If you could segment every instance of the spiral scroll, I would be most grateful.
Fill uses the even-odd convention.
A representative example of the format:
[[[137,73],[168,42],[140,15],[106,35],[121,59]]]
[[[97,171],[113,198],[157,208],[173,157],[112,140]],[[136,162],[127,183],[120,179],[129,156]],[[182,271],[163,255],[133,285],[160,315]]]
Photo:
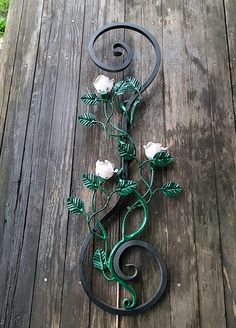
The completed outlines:
[[[121,286],[124,283],[133,296],[132,287],[124,282],[133,280],[137,275],[137,269],[134,264],[129,264],[129,266],[133,266],[135,270],[134,274],[131,276],[124,274],[120,267],[120,257],[129,247],[140,247],[149,252],[150,254],[158,264],[161,275],[160,284],[153,297],[143,304],[133,307],[134,300],[125,299],[123,302],[124,308],[117,308],[110,305],[97,298],[86,279],[85,263],[85,259],[88,247],[93,238],[95,233],[99,230],[99,226],[96,226],[88,235],[83,243],[80,255],[80,275],[81,283],[85,291],[94,303],[106,311],[118,315],[129,315],[140,314],[156,304],[163,294],[165,290],[167,282],[167,274],[166,267],[159,253],[149,244],[143,241],[134,239],[135,235],[126,236],[126,240],[119,244],[117,246],[113,251],[112,262],[112,268]],[[97,67],[109,72],[118,72],[127,68],[132,61],[133,55],[131,48],[125,42],[117,42],[113,44],[112,49],[113,56],[121,56],[125,51],[126,57],[123,63],[115,65],[117,66],[102,63],[96,56],[94,49],[94,44],[99,37],[110,30],[121,28],[132,30],[144,36],[152,45],[155,51],[156,59],[154,68],[150,76],[143,84],[139,93],[141,93],[151,84],[158,72],[160,66],[161,54],[159,44],[152,34],[141,26],[129,23],[113,23],[105,26],[94,33],[90,40],[88,48],[90,56]],[[125,204],[126,198],[121,196],[111,211],[104,216],[100,221],[103,224],[109,220],[119,212]],[[128,175],[128,167],[131,162],[123,159],[122,164],[123,170],[122,177],[127,179]],[[126,109],[128,112],[138,96],[135,94],[126,102]],[[127,117],[123,114],[122,121],[122,129],[128,133],[129,124]],[[144,203],[144,211],[146,205]]]
[[[126,43],[122,42],[115,42],[112,47],[113,55],[120,56],[124,53],[116,49],[120,48],[124,50],[127,56],[124,62],[115,66],[102,63],[97,57],[94,51],[94,45],[97,39],[103,34],[111,30],[121,28],[132,30],[139,33],[145,37],[152,45],[154,49],[156,58],[155,65],[153,70],[149,77],[143,84],[140,93],[144,92],[152,82],[158,73],[161,61],[161,54],[160,47],[157,41],[153,35],[149,31],[142,27],[131,23],[122,22],[118,23],[107,24],[103,27],[95,32],[91,38],[89,42],[88,49],[90,56],[92,60],[95,64],[97,66],[103,70],[110,72],[117,72],[121,71],[125,69],[129,66],[131,62],[133,57],[133,53],[130,47]],[[137,96],[133,96],[128,100],[127,108],[129,109],[135,100]]]

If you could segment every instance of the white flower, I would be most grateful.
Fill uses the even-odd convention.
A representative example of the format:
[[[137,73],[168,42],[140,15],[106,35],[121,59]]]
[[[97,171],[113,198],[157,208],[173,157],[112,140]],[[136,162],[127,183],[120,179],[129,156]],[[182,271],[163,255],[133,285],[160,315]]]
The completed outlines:
[[[147,144],[142,147],[145,149],[145,154],[148,159],[153,159],[155,155],[159,152],[164,151],[168,149],[168,147],[162,147],[161,143],[148,142]]]
[[[101,177],[105,179],[108,179],[112,177],[114,173],[118,171],[117,168],[115,171],[114,168],[114,164],[107,160],[103,161],[98,160],[96,163],[96,175]]]
[[[114,81],[114,79],[110,79],[107,77],[103,75],[99,75],[95,80],[93,83],[94,86],[98,93],[107,93],[111,91],[113,87]]]

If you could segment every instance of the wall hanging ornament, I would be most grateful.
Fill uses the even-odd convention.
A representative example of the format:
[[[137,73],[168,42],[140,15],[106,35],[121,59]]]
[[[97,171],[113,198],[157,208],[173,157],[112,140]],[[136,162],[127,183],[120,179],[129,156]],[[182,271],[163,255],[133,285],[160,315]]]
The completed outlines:
[[[145,241],[137,239],[148,223],[152,224],[147,205],[158,191],[167,197],[174,197],[181,193],[182,189],[180,185],[174,182],[167,182],[157,188],[153,187],[155,174],[157,170],[167,166],[173,161],[173,157],[167,152],[167,147],[163,147],[160,143],[150,142],[143,146],[147,159],[141,162],[136,155],[136,144],[129,132],[129,126],[133,123],[135,111],[141,100],[141,94],[153,81],[160,67],[161,54],[158,42],[145,28],[129,23],[112,23],[98,30],[91,38],[88,49],[91,58],[96,65],[104,71],[113,72],[119,72],[128,67],[133,57],[132,50],[125,42],[117,42],[112,45],[113,55],[117,56],[126,55],[124,62],[115,66],[104,64],[95,56],[94,45],[99,36],[108,31],[120,28],[132,30],[141,34],[150,41],[154,49],[156,57],[155,66],[150,76],[143,85],[134,77],[129,77],[117,82],[103,75],[98,76],[94,83],[95,92],[83,95],[81,99],[85,104],[101,106],[104,114],[104,121],[97,120],[96,115],[90,112],[84,113],[78,117],[79,121],[83,126],[90,127],[98,123],[104,132],[110,136],[117,139],[117,147],[121,160],[121,168],[117,171],[112,163],[107,160],[96,162],[95,172],[84,174],[82,178],[84,184],[91,192],[91,199],[89,211],[85,210],[85,203],[78,197],[71,197],[67,199],[68,208],[71,213],[83,216],[88,225],[89,233],[82,246],[79,261],[81,283],[85,291],[92,301],[104,310],[117,315],[132,315],[142,313],[158,302],[165,290],[167,283],[167,274],[166,267],[158,251]],[[138,269],[134,264],[127,264],[135,270],[132,275],[125,274],[122,270],[120,260],[123,254],[128,248],[139,247],[147,251],[158,264],[160,275],[160,283],[153,296],[143,304],[139,304],[135,290],[132,284],[132,280],[139,278]],[[87,280],[86,259],[89,245],[94,238],[99,239],[103,246],[96,249],[93,254],[92,265],[101,275],[101,280],[106,279],[110,284],[117,283],[128,291],[129,296],[122,300],[122,307],[113,307],[97,297],[91,287],[91,283]],[[109,220],[123,211],[125,212],[121,217],[121,238],[114,246],[110,245],[106,226],[108,222],[112,224]],[[140,226],[132,232],[127,232],[128,218],[137,208],[142,216]],[[130,180],[128,176],[129,166],[132,161],[136,162],[140,181]],[[107,209],[114,194],[119,195],[118,201],[110,211],[100,219],[98,214]],[[97,192],[103,193],[105,197],[105,202],[100,208],[96,208],[95,204]],[[117,126],[112,119],[116,111],[120,111],[122,115],[122,126]],[[106,181],[116,174],[117,183],[113,190],[109,190],[110,185]],[[143,176],[143,167],[148,167],[150,176],[148,180]],[[146,189],[144,193],[140,192],[139,184],[143,183]],[[129,99],[123,100],[128,93]],[[127,206],[131,198],[133,202]],[[118,100],[119,106],[115,106]]]

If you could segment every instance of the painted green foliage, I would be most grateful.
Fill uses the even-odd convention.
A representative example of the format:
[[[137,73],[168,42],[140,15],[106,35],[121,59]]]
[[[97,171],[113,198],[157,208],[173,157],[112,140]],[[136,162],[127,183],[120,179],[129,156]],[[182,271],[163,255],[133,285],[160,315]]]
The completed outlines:
[[[155,155],[153,160],[151,164],[152,167],[154,168],[161,167],[165,167],[169,165],[174,159],[169,153],[165,151],[160,151],[162,152],[159,152]]]
[[[100,124],[104,132],[112,137],[117,138],[117,149],[120,157],[128,161],[133,161],[137,163],[137,169],[140,177],[139,183],[144,183],[146,190],[142,195],[138,190],[138,184],[136,181],[122,179],[122,167],[118,172],[116,176],[117,183],[114,190],[109,190],[109,183],[102,177],[92,173],[87,173],[82,176],[82,180],[85,186],[91,190],[91,194],[90,210],[86,212],[84,203],[80,198],[74,197],[68,198],[67,203],[70,213],[84,216],[87,222],[90,232],[103,241],[105,248],[99,248],[94,252],[93,259],[93,264],[96,269],[100,270],[107,280],[118,282],[130,292],[132,297],[132,301],[123,303],[126,309],[135,307],[137,302],[136,294],[133,288],[125,281],[121,281],[114,271],[113,266],[113,258],[116,251],[123,243],[130,239],[136,238],[143,230],[149,218],[148,213],[148,204],[158,191],[167,197],[177,197],[182,191],[182,187],[178,184],[174,182],[167,182],[158,187],[154,188],[155,180],[154,176],[156,170],[160,170],[172,163],[174,159],[159,143],[152,143],[157,150],[153,156],[150,156],[150,151],[145,155],[149,158],[141,162],[137,157],[137,149],[135,141],[127,132],[123,130],[112,121],[113,116],[117,109],[127,116],[129,124],[132,124],[134,116],[135,109],[141,100],[141,85],[139,81],[131,76],[126,79],[115,83],[109,92],[88,93],[80,98],[86,104],[92,106],[101,105],[104,115],[104,121],[98,121],[94,113],[90,112],[82,114],[78,117],[79,122],[86,127],[90,127],[96,124]],[[123,197],[129,197],[132,193],[136,199],[128,208],[122,219],[122,235],[120,241],[110,249],[107,232],[99,217],[99,213],[106,209],[112,197],[116,193]],[[139,228],[128,235],[125,234],[128,215],[137,209],[141,209],[143,213],[143,219]],[[121,101],[120,96],[124,96],[127,92],[132,93],[136,96],[128,111],[127,106],[127,102]],[[95,207],[96,193],[103,193],[105,198],[104,205],[97,209]],[[149,167],[149,179],[145,178],[143,174],[144,167]],[[98,227],[95,233],[93,229],[94,225]],[[118,99],[119,104],[116,108],[117,100]],[[109,163],[104,164],[109,165]]]
[[[67,205],[70,212],[74,214],[81,214],[85,212],[85,208],[84,203],[81,199],[77,198],[76,198],[71,197],[67,199]]]
[[[95,190],[99,189],[99,188],[105,181],[106,180],[100,177],[101,176],[97,176],[94,174],[86,174],[82,176],[82,179],[84,184],[88,189]]]
[[[79,120],[82,125],[90,127],[91,126],[95,124],[96,124],[96,116],[94,114],[90,113],[84,113],[83,115],[79,116]]]
[[[102,271],[105,271],[106,267],[107,269],[106,259],[106,255],[105,251],[100,248],[98,248],[95,252],[93,256],[93,263],[94,267]]]

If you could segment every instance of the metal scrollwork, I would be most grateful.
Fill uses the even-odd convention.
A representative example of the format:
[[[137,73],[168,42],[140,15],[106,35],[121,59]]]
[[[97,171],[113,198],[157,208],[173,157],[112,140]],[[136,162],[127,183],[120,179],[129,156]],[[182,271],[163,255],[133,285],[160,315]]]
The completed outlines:
[[[121,64],[113,65],[102,63],[97,57],[94,50],[94,46],[99,37],[108,31],[120,28],[132,30],[141,34],[150,41],[154,49],[156,57],[154,68],[150,76],[142,85],[135,78],[128,78],[115,84],[111,92],[113,96],[111,100],[108,92],[101,92],[100,96],[93,94],[87,94],[81,98],[86,104],[95,105],[102,103],[104,107],[105,123],[97,121],[94,114],[86,113],[79,117],[80,123],[86,126],[91,126],[97,123],[101,124],[104,131],[110,135],[117,138],[119,151],[122,161],[122,166],[117,175],[118,184],[115,190],[110,193],[103,187],[105,180],[101,176],[89,174],[83,176],[83,182],[92,192],[91,205],[94,210],[92,214],[85,213],[84,203],[78,198],[68,198],[68,208],[72,213],[85,215],[90,231],[82,245],[79,262],[81,283],[85,291],[92,301],[105,311],[118,315],[132,315],[142,313],[156,304],[163,294],[167,284],[167,272],[165,264],[160,255],[151,245],[141,240],[136,239],[143,231],[149,219],[148,207],[147,205],[156,191],[161,191],[166,197],[174,197],[182,191],[181,186],[173,182],[168,182],[159,188],[152,191],[154,172],[157,168],[167,166],[172,162],[173,158],[163,147],[151,158],[141,163],[136,157],[136,146],[134,140],[129,134],[129,127],[132,123],[135,108],[140,101],[142,92],[151,84],[158,72],[161,60],[161,54],[159,44],[152,34],[141,26],[129,23],[113,23],[105,26],[94,33],[90,40],[88,48],[90,56],[96,66],[107,72],[118,72],[127,68],[132,61],[133,53],[129,46],[123,42],[115,42],[112,47],[113,56],[120,56],[125,54],[125,60]],[[160,276],[160,283],[153,296],[143,304],[138,304],[135,290],[129,282],[138,278],[138,268],[133,264],[126,264],[133,268],[133,275],[128,275],[123,272],[120,265],[120,258],[126,250],[135,247],[139,247],[148,252],[156,262],[159,268]],[[108,281],[117,282],[129,292],[130,296],[123,299],[123,308],[114,307],[104,302],[96,296],[87,279],[85,260],[89,245],[95,236],[99,238],[104,242],[104,249],[97,249],[93,258],[94,267],[99,269]],[[114,247],[109,251],[107,234],[104,227],[107,222],[124,208],[127,209],[122,221],[122,237]],[[121,127],[116,126],[110,122],[114,111],[113,98],[124,94],[127,90],[132,92],[132,96],[127,100],[121,103],[122,117]],[[133,181],[128,179],[129,164],[135,160],[138,164],[140,178],[147,188],[146,194],[142,195],[137,191],[137,184]],[[126,232],[125,226],[130,215],[137,207],[143,211],[143,217],[140,227],[131,233]],[[99,221],[95,216],[107,207],[114,192],[120,195],[119,199],[112,209]],[[106,204],[100,209],[96,211],[94,207],[94,201],[97,189],[103,192],[107,198]],[[142,169],[144,165],[150,165],[151,177],[150,182],[146,181],[142,175]],[[127,207],[127,200],[131,193],[137,198],[131,206]],[[93,219],[96,223],[94,227],[90,225]],[[112,108],[108,113],[108,106]]]

